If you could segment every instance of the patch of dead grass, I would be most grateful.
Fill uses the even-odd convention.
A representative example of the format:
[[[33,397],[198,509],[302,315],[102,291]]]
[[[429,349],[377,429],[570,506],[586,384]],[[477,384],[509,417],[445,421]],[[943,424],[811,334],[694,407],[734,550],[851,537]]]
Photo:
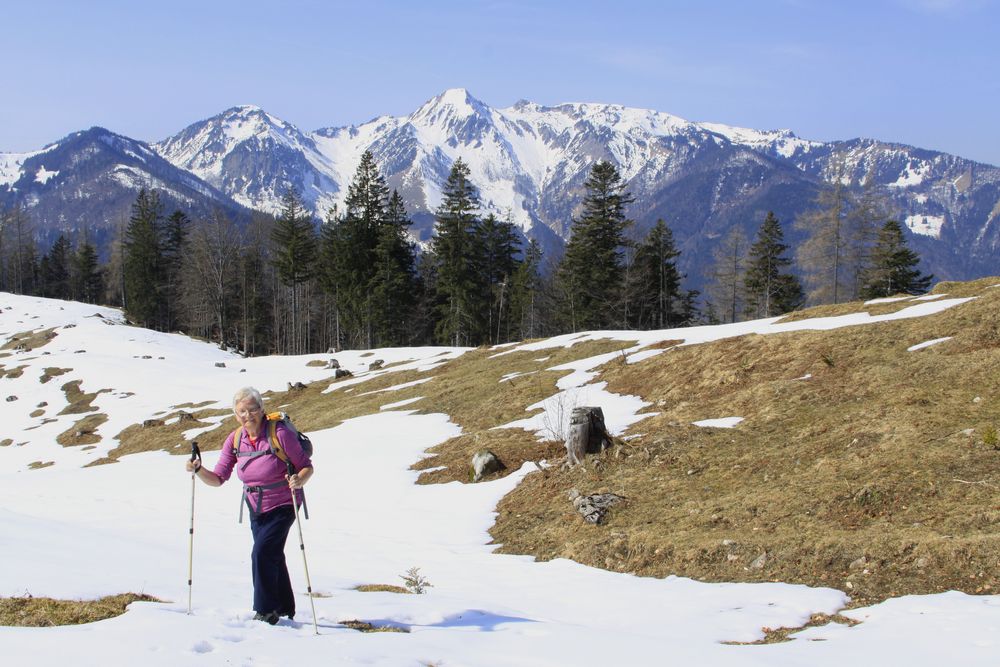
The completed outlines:
[[[355,590],[362,592],[386,592],[398,594],[411,594],[411,591],[401,586],[386,584],[363,584],[355,587]]]
[[[112,391],[111,389],[104,389],[91,393],[84,393],[81,389],[82,380],[74,380],[64,384],[61,388],[65,394],[68,405],[59,412],[58,415],[77,414],[81,414],[96,411],[98,408],[92,405],[92,402],[99,394]]]
[[[58,435],[56,439],[57,443],[65,447],[92,445],[99,443],[102,438],[95,433],[99,427],[108,420],[108,416],[102,413],[89,415],[79,420],[71,427],[62,433]]]
[[[35,470],[45,468],[54,465],[54,461],[45,461],[47,462],[39,461],[36,461],[29,463],[28,468],[31,470]]]
[[[15,379],[21,377],[24,371],[27,367],[27,365],[16,366],[7,370],[1,363],[0,365],[0,379],[4,378]]]
[[[16,333],[7,340],[7,342],[0,346],[0,350],[11,350],[22,349],[28,351],[42,347],[51,341],[58,335],[54,328],[34,330]]]
[[[797,627],[787,627],[775,628],[763,627],[764,637],[759,640],[751,642],[721,642],[730,645],[760,645],[781,643],[791,641],[790,635],[812,627],[820,627],[835,623],[852,627],[857,625],[861,622],[839,614],[830,615],[818,613],[812,615],[806,623]]]
[[[176,410],[160,419],[152,420],[147,425],[135,424],[124,429],[115,437],[119,442],[118,446],[108,452],[106,456],[87,465],[100,465],[117,461],[121,456],[142,452],[159,450],[190,455],[190,443],[182,436],[185,431],[209,426],[211,422],[203,420],[230,412],[225,410],[208,409],[191,412],[184,410]],[[221,442],[215,445],[214,449],[221,447]],[[201,443],[201,435],[197,440]]]
[[[48,367],[44,369],[43,373],[40,377],[40,381],[43,385],[54,377],[61,376],[73,370],[69,368]]]
[[[1000,586],[1000,536],[995,535],[1000,513],[994,498],[1000,483],[1000,454],[974,435],[997,423],[1000,412],[1000,338],[994,316],[1000,308],[1000,289],[983,289],[975,300],[933,316],[819,332],[748,336],[677,348],[634,364],[606,363],[601,376],[612,393],[639,395],[658,412],[630,428],[631,439],[573,469],[533,473],[501,501],[492,535],[504,553],[529,553],[541,559],[567,557],[596,567],[651,576],[679,575],[714,581],[783,581],[841,588],[852,597],[854,607],[902,594],[960,590],[972,593],[996,592]],[[584,493],[613,492],[630,498],[628,505],[613,509],[602,526],[588,525],[574,511],[566,495],[573,487]],[[734,429],[697,428],[692,421],[731,416],[746,418]],[[950,336],[950,341],[915,352],[906,352],[915,343]]]
[[[409,630],[397,626],[385,625],[376,625],[372,623],[355,619],[351,620],[340,621],[340,625],[365,633],[395,632],[396,633],[408,633]]]
[[[61,600],[43,597],[33,597],[29,595],[24,597],[0,598],[0,625],[20,627],[50,627],[66,625],[75,625],[99,621],[118,616],[125,612],[129,604],[138,601],[162,602],[154,597],[142,594],[127,593],[93,600]]]

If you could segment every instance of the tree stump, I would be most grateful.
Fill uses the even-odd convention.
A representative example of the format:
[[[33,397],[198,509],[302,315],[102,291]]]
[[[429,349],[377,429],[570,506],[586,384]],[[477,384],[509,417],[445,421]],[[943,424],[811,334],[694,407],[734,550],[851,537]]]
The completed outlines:
[[[565,446],[567,451],[567,464],[571,466],[581,463],[587,453],[599,453],[611,445],[611,438],[606,429],[602,408],[593,406],[583,406],[572,410]]]

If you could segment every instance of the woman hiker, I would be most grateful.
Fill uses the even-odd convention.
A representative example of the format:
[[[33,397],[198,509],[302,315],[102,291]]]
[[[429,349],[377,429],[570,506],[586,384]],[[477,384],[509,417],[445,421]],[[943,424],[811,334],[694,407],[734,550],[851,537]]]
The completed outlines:
[[[294,491],[298,504],[302,502],[302,488],[314,472],[308,453],[304,452],[295,433],[279,421],[276,425],[275,436],[297,472],[289,476],[285,462],[272,452],[262,398],[257,389],[246,387],[238,391],[233,398],[233,411],[240,425],[225,441],[213,472],[203,468],[200,459],[186,462],[187,472],[196,474],[208,486],[218,487],[228,480],[236,466],[238,478],[244,483],[243,499],[249,510],[253,538],[252,567],[255,619],[275,625],[281,616],[295,617],[295,602],[284,554],[285,538],[296,519],[292,496]],[[234,440],[237,436],[239,440],[234,448]]]

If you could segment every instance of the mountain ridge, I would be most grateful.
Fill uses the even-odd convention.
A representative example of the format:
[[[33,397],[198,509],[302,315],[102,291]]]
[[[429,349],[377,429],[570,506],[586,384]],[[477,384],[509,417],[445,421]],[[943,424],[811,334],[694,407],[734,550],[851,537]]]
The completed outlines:
[[[870,176],[931,271],[946,279],[967,279],[985,273],[1000,253],[1000,168],[940,152],[873,139],[819,142],[801,138],[789,129],[758,130],[711,122],[692,122],[668,113],[613,104],[575,103],[545,106],[522,99],[506,108],[491,108],[463,88],[452,88],[432,98],[406,116],[379,116],[360,124],[304,131],[254,105],[239,105],[186,127],[176,134],[146,146],[175,167],[210,186],[202,195],[215,206],[278,212],[281,194],[290,185],[298,189],[307,207],[323,220],[333,206],[341,206],[362,152],[371,150],[390,187],[399,190],[414,220],[413,237],[426,242],[433,232],[433,214],[452,163],[460,158],[468,164],[485,212],[513,220],[526,236],[540,239],[548,253],[557,252],[579,210],[589,169],[598,159],[614,160],[636,202],[630,213],[639,236],[661,216],[673,227],[682,251],[681,266],[699,284],[715,239],[737,224],[752,238],[766,211],[774,209],[793,243],[799,240],[790,222],[812,207],[816,192],[838,174],[857,188]],[[24,165],[37,154],[0,154],[0,204],[11,202],[16,185],[29,188],[41,202],[43,182],[33,186],[24,179]]]

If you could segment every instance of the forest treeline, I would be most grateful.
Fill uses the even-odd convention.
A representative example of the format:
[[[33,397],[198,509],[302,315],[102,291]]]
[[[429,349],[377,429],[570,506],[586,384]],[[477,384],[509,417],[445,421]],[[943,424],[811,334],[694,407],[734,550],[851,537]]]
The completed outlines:
[[[584,200],[561,258],[545,257],[536,241],[525,241],[511,221],[482,213],[478,192],[462,159],[454,162],[435,213],[435,232],[426,246],[419,249],[409,233],[411,222],[401,195],[389,189],[370,151],[364,153],[341,208],[335,207],[318,223],[293,188],[285,191],[278,215],[255,213],[247,225],[238,226],[222,212],[193,221],[184,210],[165,211],[157,190],[141,189],[103,264],[84,229],[73,240],[62,234],[43,254],[39,252],[30,213],[21,205],[0,214],[0,290],[123,307],[131,322],[157,330],[182,331],[252,355],[435,344],[479,346],[594,329],[657,329],[775,316],[808,305],[927,291],[932,278],[917,271],[918,256],[906,246],[901,224],[887,216],[870,183],[857,194],[837,180],[819,195],[813,210],[795,221],[806,239],[794,252],[785,242],[781,222],[769,212],[751,241],[737,228],[718,241],[707,274],[705,295],[685,288],[672,231],[659,219],[642,238],[636,238],[626,210],[634,202],[614,163],[597,161],[586,180]]]

